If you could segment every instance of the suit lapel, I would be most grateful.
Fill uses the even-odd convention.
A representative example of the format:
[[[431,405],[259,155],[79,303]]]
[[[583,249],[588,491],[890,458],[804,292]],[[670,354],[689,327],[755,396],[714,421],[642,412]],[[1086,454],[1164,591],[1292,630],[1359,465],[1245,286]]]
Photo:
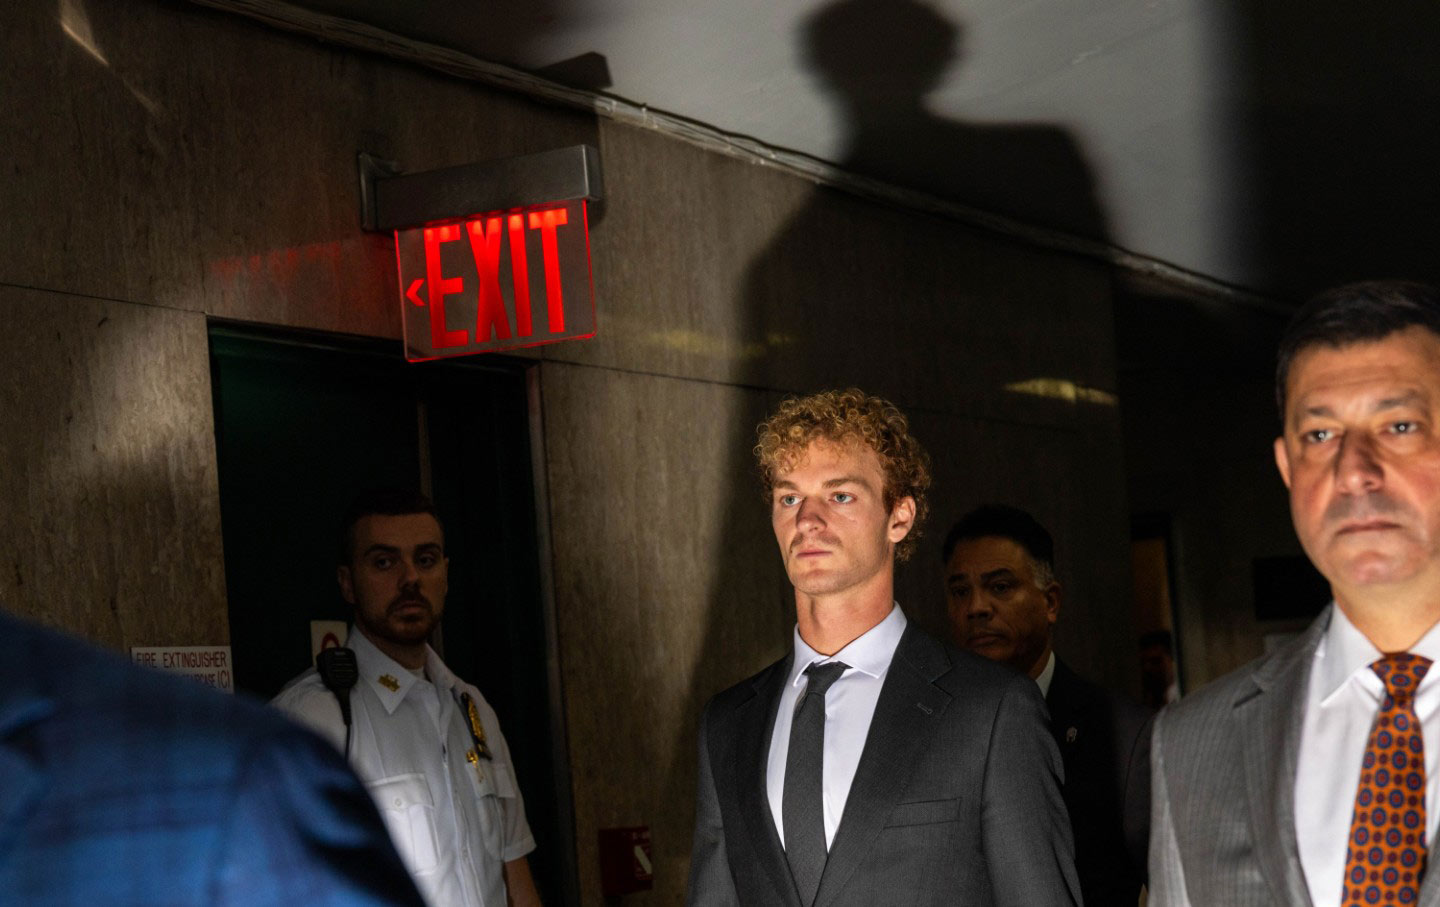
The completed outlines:
[[[1438,865],[1436,860],[1430,859],[1427,863],[1427,871],[1423,880],[1417,901],[1418,907],[1440,907],[1440,869],[1434,868]]]
[[[910,625],[902,636],[883,685],[840,824],[833,840],[814,906],[821,907],[834,900],[873,845],[885,821],[911,779],[911,766],[923,745],[930,739],[930,730],[952,698],[932,682],[951,668],[943,646]]]
[[[1075,676],[1062,661],[1057,658],[1046,700],[1052,732],[1063,754],[1067,753],[1076,741],[1069,738],[1068,731],[1072,728],[1076,729],[1078,738],[1081,724],[1085,723],[1090,703],[1083,698],[1075,695]]]
[[[1328,610],[1299,638],[1256,668],[1252,676],[1255,686],[1235,699],[1234,713],[1239,726],[1253,838],[1262,871],[1279,902],[1307,907],[1312,903],[1300,863],[1294,818],[1294,789],[1309,677],[1315,651],[1329,623]]]
[[[1435,840],[1429,840],[1428,845],[1427,867],[1422,881],[1417,903],[1418,907],[1440,907],[1440,856],[1437,856],[1437,845]],[[1433,803],[1430,808],[1437,808]]]
[[[767,762],[780,696],[794,656],[789,656],[755,679],[752,696],[738,706],[734,714],[735,763],[729,770],[735,773],[735,789],[738,793],[740,817],[745,824],[745,839],[751,842],[763,867],[785,904],[799,907],[799,900],[769,805],[767,781]]]
[[[1440,862],[1434,859],[1427,859],[1427,872],[1423,879],[1417,902],[1418,907],[1440,907],[1440,869],[1435,868]],[[1435,844],[1431,841],[1431,854]]]

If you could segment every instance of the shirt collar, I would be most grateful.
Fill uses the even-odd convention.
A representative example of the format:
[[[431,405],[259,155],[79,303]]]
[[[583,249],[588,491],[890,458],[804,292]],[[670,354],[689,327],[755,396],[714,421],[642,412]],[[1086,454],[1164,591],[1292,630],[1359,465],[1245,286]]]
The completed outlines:
[[[1048,697],[1048,693],[1052,682],[1055,669],[1056,660],[1053,650],[1049,653],[1046,666],[1035,680],[1040,689],[1042,698]]]
[[[448,668],[433,649],[426,644],[426,672],[432,683],[440,689],[447,691],[453,691],[460,683],[459,679]]]
[[[352,626],[347,644],[355,653],[360,678],[359,682],[368,686],[375,692],[388,714],[392,714],[414,685],[420,682],[419,678],[380,650],[360,631]],[[445,690],[447,680],[452,679],[448,670],[444,670],[443,678],[434,667],[445,668],[431,648],[426,645],[427,672],[437,685]]]
[[[793,633],[794,653],[790,678],[790,686],[798,686],[806,668],[817,662],[839,661],[860,672],[875,678],[884,677],[908,622],[897,602],[885,618],[832,656],[826,656],[817,652],[801,639],[797,625]]]
[[[1330,623],[1316,651],[1316,666],[1321,684],[1320,690],[1322,702],[1329,699],[1354,675],[1366,669],[1383,654],[1353,624],[1338,605],[1333,605]],[[1440,623],[1436,624],[1407,651],[1440,662]]]

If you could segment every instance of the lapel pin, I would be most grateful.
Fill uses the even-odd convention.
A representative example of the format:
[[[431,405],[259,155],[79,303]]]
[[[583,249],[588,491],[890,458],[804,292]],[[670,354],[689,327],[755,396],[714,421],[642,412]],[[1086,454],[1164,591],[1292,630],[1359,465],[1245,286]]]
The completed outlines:
[[[933,714],[933,709],[920,702],[915,703],[919,709],[927,715]]]
[[[1067,729],[1066,736],[1066,742],[1072,744],[1076,741],[1078,734],[1078,729],[1072,726]]]
[[[385,673],[378,678],[378,682],[383,686],[393,692],[399,691],[399,684],[395,677]]]

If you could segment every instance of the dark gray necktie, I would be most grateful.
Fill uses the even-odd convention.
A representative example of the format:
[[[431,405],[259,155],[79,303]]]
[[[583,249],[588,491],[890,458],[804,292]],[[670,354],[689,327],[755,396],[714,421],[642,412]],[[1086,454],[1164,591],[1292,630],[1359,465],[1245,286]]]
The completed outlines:
[[[794,714],[787,755],[782,802],[782,818],[787,858],[801,903],[807,907],[814,902],[827,856],[823,806],[823,759],[826,692],[849,666],[842,663],[832,662],[824,664],[813,664],[806,668],[808,684]]]

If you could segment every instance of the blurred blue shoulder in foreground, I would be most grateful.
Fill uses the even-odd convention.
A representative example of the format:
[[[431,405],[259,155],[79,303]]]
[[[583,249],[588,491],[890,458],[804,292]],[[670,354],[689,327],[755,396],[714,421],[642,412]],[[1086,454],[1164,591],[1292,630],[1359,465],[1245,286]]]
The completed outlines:
[[[130,664],[122,657],[0,613],[0,902],[28,904],[227,905],[422,905],[367,794],[330,746],[260,704]]]

